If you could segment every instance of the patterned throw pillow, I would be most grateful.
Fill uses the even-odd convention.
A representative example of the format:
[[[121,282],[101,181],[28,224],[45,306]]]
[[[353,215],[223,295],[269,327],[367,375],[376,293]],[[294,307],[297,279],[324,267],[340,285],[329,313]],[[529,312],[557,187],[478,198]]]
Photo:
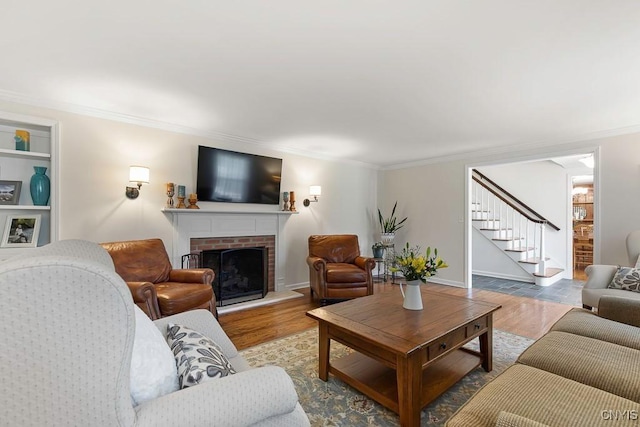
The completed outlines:
[[[620,267],[616,273],[612,281],[608,286],[608,288],[625,290],[637,292],[640,292],[640,269],[633,268],[627,267]]]
[[[167,341],[173,353],[177,366],[180,389],[199,384],[206,381],[227,376],[236,372],[223,352],[211,339],[193,330],[181,325],[169,324],[168,329]]]

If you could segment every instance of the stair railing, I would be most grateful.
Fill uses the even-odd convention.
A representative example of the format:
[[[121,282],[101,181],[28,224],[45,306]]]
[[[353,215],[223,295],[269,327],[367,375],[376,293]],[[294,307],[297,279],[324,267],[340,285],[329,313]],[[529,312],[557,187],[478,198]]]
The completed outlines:
[[[472,200],[479,209],[480,215],[492,229],[497,230],[499,238],[512,239],[512,249],[526,251],[529,259],[529,253],[533,250],[533,257],[538,259],[541,264],[542,271],[545,271],[545,235],[546,225],[557,231],[561,229],[505,190],[480,172],[474,169],[472,173],[473,184],[472,189]]]

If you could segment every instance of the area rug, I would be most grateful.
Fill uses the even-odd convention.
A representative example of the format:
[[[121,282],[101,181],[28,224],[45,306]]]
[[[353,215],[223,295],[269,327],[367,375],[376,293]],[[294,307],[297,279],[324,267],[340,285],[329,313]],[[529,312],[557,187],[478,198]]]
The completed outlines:
[[[301,404],[308,416],[312,426],[350,427],[355,426],[399,426],[399,419],[397,415],[357,391],[331,375],[328,383],[318,379],[318,333],[316,328],[240,351],[242,355],[252,367],[275,365],[284,368],[292,378]],[[422,410],[421,426],[442,426],[451,415],[483,385],[495,377],[515,361],[520,354],[531,344],[533,340],[494,329],[494,339],[493,370],[488,374],[480,367],[470,373],[437,399]],[[332,341],[331,348],[331,359],[347,354],[353,350]],[[478,339],[465,345],[478,351]]]

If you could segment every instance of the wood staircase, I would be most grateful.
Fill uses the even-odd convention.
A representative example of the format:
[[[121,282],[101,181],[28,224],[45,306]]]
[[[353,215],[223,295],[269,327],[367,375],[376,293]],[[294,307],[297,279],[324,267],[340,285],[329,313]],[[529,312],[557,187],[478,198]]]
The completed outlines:
[[[473,176],[472,205],[472,220],[473,226],[481,234],[490,241],[529,275],[533,283],[540,286],[549,286],[561,279],[564,269],[559,266],[551,259],[545,255],[544,245],[546,229],[559,229],[479,172],[474,170]]]

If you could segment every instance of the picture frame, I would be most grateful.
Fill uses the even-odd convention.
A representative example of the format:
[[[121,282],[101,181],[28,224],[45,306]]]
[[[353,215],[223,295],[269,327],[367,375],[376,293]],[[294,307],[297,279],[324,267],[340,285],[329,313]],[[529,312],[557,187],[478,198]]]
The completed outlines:
[[[0,180],[0,205],[17,205],[19,201],[20,197],[22,181],[16,181]]]
[[[7,215],[5,228],[0,247],[18,248],[37,247],[41,223],[41,215],[30,215]]]

